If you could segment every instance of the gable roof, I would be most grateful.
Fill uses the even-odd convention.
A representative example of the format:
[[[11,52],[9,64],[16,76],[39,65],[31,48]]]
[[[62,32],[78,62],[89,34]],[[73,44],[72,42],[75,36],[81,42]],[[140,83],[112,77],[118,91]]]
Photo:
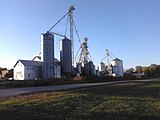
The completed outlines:
[[[20,62],[25,66],[33,66],[38,67],[42,65],[38,63],[40,62],[36,61],[26,60],[18,60],[14,66],[15,67],[16,66],[18,62]]]
[[[34,61],[34,59],[39,58],[37,59],[41,60],[41,56],[36,56],[31,60]]]

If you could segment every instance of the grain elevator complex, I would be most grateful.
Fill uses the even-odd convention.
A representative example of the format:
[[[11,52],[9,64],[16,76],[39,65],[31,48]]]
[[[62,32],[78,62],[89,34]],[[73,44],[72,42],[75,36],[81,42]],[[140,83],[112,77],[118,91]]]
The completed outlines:
[[[98,70],[96,70],[96,68],[93,62],[89,53],[87,41],[88,41],[88,37],[85,37],[83,42],[82,43],[80,39],[74,22],[73,15],[73,11],[76,9],[72,6],[71,6],[66,14],[55,24],[45,33],[42,33],[40,39],[41,37],[41,42],[40,46],[41,49],[39,54],[35,56],[32,60],[18,60],[14,66],[14,79],[17,80],[29,80],[46,79],[63,78],[68,77],[72,77],[91,76],[100,75],[98,76],[104,75],[117,77],[118,76],[123,76],[123,61],[117,58],[116,58],[109,63],[108,56],[109,58],[109,54],[108,51],[106,55],[107,60],[106,65],[101,61],[100,65],[98,66]],[[66,35],[66,31],[64,35],[57,33],[51,31],[54,27],[62,21],[67,15],[67,25],[69,22],[70,30],[70,34],[68,38]],[[55,50],[54,46],[55,36],[60,36],[61,38],[59,43],[60,45],[60,61],[56,59],[54,54]],[[79,42],[80,42],[79,49],[76,55],[74,53],[74,41],[73,37],[74,29],[75,29]]]

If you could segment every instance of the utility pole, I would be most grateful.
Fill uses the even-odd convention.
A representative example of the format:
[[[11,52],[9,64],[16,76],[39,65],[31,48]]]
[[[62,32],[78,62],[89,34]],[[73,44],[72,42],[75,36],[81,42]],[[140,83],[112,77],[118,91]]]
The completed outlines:
[[[72,58],[72,65],[74,68],[74,45],[73,32],[73,27],[74,23],[73,18],[73,10],[75,10],[74,6],[70,6],[69,9],[69,13],[68,13],[70,25],[70,36],[71,44]]]

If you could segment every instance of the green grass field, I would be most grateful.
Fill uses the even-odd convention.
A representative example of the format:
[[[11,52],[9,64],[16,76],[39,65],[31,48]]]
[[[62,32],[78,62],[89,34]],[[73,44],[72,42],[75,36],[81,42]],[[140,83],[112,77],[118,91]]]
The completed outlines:
[[[118,84],[100,86],[87,88],[83,89],[85,88],[74,90],[55,92],[39,93],[38,94],[26,95],[18,97],[0,100],[0,120],[64,120],[62,119],[71,120],[91,120],[95,119],[100,120],[160,120],[160,81],[149,81],[147,82],[134,82]]]

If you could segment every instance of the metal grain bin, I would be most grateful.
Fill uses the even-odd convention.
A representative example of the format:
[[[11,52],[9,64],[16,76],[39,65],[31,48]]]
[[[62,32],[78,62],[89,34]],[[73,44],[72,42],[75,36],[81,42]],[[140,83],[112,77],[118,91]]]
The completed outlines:
[[[54,78],[54,35],[53,35],[48,32],[47,33],[41,34],[41,52],[42,68],[42,78],[45,79],[50,79]]]
[[[62,67],[62,72],[67,73],[71,73],[72,71],[72,57],[71,44],[71,40],[70,40],[66,38],[65,38],[61,40],[60,41],[60,59]]]

